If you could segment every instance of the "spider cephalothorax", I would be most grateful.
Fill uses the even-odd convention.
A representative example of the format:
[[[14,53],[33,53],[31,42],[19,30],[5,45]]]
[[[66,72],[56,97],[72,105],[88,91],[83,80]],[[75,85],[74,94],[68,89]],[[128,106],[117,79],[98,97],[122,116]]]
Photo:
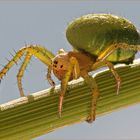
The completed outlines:
[[[69,58],[68,53],[64,53],[60,54],[56,55],[56,56],[52,61],[52,66],[54,75],[60,80],[62,80],[65,74],[68,69],[69,64],[70,62],[69,63]]]
[[[48,66],[47,78],[49,82],[53,87],[55,84],[51,77],[51,70],[54,74],[61,82],[61,88],[59,96],[59,114],[61,117],[62,105],[64,96],[66,92],[68,83],[70,80],[79,78],[80,76],[84,78],[85,82],[88,84],[91,89],[92,97],[91,106],[91,110],[88,118],[86,119],[91,123],[95,118],[96,103],[98,98],[99,93],[97,85],[96,80],[89,75],[88,72],[92,71],[101,67],[105,66],[109,67],[117,82],[117,95],[119,92],[120,84],[121,80],[117,72],[114,68],[113,63],[117,64],[122,62],[127,63],[131,62],[134,58],[135,53],[140,49],[140,37],[139,33],[133,24],[124,18],[108,14],[89,14],[76,19],[69,25],[66,31],[66,36],[71,45],[73,46],[74,50],[67,53],[62,50],[60,50],[56,56],[49,51],[45,48],[39,45],[31,45],[21,48],[12,59],[0,72],[0,79],[4,78],[3,77],[12,66],[25,54],[25,58],[17,76],[18,85],[21,97],[25,95],[24,94],[21,81],[26,67],[30,60],[33,55],[36,57],[46,65]]]
[[[64,52],[64,53],[59,54],[54,57],[56,58],[53,58],[52,62],[52,66],[53,72],[58,79],[61,80],[63,79],[67,71],[70,69],[71,65],[73,65],[73,69],[71,73],[71,75],[69,79],[69,81],[73,79],[75,79],[79,78],[79,75],[80,77],[82,71],[89,71],[87,72],[91,71],[91,67],[95,61],[96,60],[94,56],[94,58],[86,55],[85,53],[77,52],[67,52],[69,53]],[[77,69],[79,69],[80,72],[79,73]]]

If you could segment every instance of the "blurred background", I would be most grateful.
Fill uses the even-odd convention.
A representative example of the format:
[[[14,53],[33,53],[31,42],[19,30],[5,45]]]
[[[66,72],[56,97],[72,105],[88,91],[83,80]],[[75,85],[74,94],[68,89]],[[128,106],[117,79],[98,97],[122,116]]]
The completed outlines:
[[[136,27],[140,30],[140,2],[135,0],[133,1],[121,1],[117,0],[111,1],[107,0],[91,1],[87,0],[87,1],[82,0],[74,1],[64,1],[22,1],[11,1],[0,1],[0,64],[4,66],[7,62],[7,59],[11,60],[12,56],[10,54],[11,52],[14,56],[14,50],[18,51],[22,47],[26,44],[40,44],[44,46],[56,54],[59,49],[63,48],[67,51],[73,50],[72,48],[66,39],[65,34],[65,30],[69,22],[78,17],[86,14],[93,13],[108,13],[117,15],[122,16],[127,18],[134,23]],[[83,123],[59,129],[55,131],[40,137],[33,139],[36,140],[47,140],[45,139],[54,140],[68,140],[72,139],[85,140],[98,140],[127,139],[140,139],[140,132],[139,134],[140,126],[140,105],[136,105],[126,109],[115,112],[96,119],[96,121],[92,124]],[[23,81],[23,85],[26,96],[27,95],[34,92],[48,88],[50,86],[46,80],[46,75],[47,67],[35,58],[33,58],[27,69],[24,76]],[[14,99],[19,98],[19,92],[17,86],[16,75],[22,61],[18,61],[18,66],[14,66],[8,73],[2,82],[0,86],[0,104]],[[60,82],[54,78],[57,84]]]

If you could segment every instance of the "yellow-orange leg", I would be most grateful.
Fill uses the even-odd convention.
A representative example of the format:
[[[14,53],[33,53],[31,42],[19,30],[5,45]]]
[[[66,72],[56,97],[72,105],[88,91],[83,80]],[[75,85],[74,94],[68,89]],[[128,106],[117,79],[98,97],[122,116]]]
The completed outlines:
[[[18,86],[20,91],[20,95],[23,96],[24,96],[24,95],[21,82],[21,78],[23,77],[24,71],[26,67],[29,62],[31,56],[33,55],[46,65],[49,66],[51,66],[52,62],[52,60],[54,57],[54,55],[49,51],[45,48],[39,45],[31,45],[24,47],[19,50],[16,54],[8,63],[0,72],[0,79],[4,78],[3,77],[14,64],[17,63],[18,60],[26,53],[27,53],[24,61],[21,67],[17,76],[18,80]]]
[[[13,65],[17,63],[17,61],[21,58],[24,53],[24,51],[23,50],[19,50],[16,54],[12,59],[12,60],[7,63],[9,64],[6,64],[2,70],[0,72],[0,79],[2,79],[8,71]]]
[[[70,78],[72,75],[73,73],[74,77],[73,76],[74,80],[76,78],[77,79],[80,75],[79,63],[78,62],[76,58],[75,57],[71,57],[70,59],[70,63],[68,67],[68,70],[65,75],[61,82],[61,90],[59,96],[59,105],[58,109],[59,113],[59,117],[61,117],[62,109],[63,101],[65,93],[66,93],[68,82],[70,79]]]
[[[91,107],[89,116],[87,118],[87,122],[91,123],[95,120],[96,116],[96,107],[97,101],[99,94],[98,86],[97,85],[96,80],[91,76],[87,74],[89,73],[86,73],[82,75],[82,76],[87,84],[90,86],[92,94]]]
[[[140,51],[140,45],[131,45],[124,43],[120,43],[116,44],[112,44],[112,45],[108,47],[99,54],[97,61],[101,61],[104,60],[110,55],[117,49],[119,48],[129,50]]]
[[[121,83],[121,79],[117,72],[114,68],[113,64],[111,62],[107,61],[106,60],[108,56],[112,54],[115,50],[119,48],[129,50],[140,51],[140,45],[131,45],[124,43],[118,43],[116,44],[112,44],[112,45],[108,47],[100,53],[97,59],[97,62],[94,64],[93,64],[92,68],[93,70],[98,68],[96,67],[101,67],[105,65],[107,65],[113,74],[117,82],[117,93],[118,95],[119,91]]]
[[[51,76],[52,66],[48,66],[47,77],[47,79],[49,83],[52,87],[55,87],[55,83],[52,79]]]
[[[108,56],[112,54],[115,50],[119,48],[129,50],[140,51],[140,45],[131,45],[124,43],[120,43],[116,44],[112,44],[112,45],[108,47],[100,53],[97,59],[97,62],[94,63],[92,67],[93,70],[98,69],[96,68],[103,67],[105,65],[107,65],[113,74],[117,82],[117,93],[118,95],[119,91],[121,83],[121,79],[117,72],[114,68],[113,64],[110,62],[106,60]]]
[[[111,71],[115,78],[117,82],[117,95],[119,92],[121,81],[120,77],[117,72],[114,68],[114,66],[111,62],[107,61],[106,62],[106,58],[114,52],[117,48],[121,48],[125,49],[129,47],[125,44],[115,44],[113,45],[112,45],[100,53],[97,59],[97,62],[94,63],[92,67],[92,70],[95,70],[99,68],[107,65]],[[99,94],[98,86],[97,85],[95,79],[94,79],[87,74],[88,75],[83,76],[83,77],[87,83],[91,86],[92,91],[92,95],[91,110],[89,117],[87,119],[88,122],[91,122],[95,120],[96,112],[96,107],[97,101]],[[132,48],[134,49],[132,50],[137,49],[137,47],[132,47],[131,50]]]
[[[108,66],[115,78],[117,82],[117,94],[119,94],[119,91],[121,83],[121,79],[117,72],[114,68],[114,65],[110,62],[106,60],[108,56],[110,56],[115,50],[119,48],[124,49],[132,50],[136,51],[140,50],[140,46],[138,45],[129,45],[125,43],[120,43],[116,44],[112,44],[112,45],[108,47],[100,53],[98,57],[96,62],[93,64],[92,69],[94,70],[100,67],[102,67],[106,65]]]
[[[120,87],[121,83],[121,79],[119,75],[115,69],[114,70],[114,65],[110,62],[106,60],[101,60],[103,61],[98,61],[93,64],[92,69],[95,70],[99,68],[99,67],[108,66],[114,76],[115,79],[117,84],[117,92],[115,93],[119,94]]]
[[[119,75],[115,69],[114,70],[114,65],[110,62],[104,60],[105,64],[108,66],[115,78],[117,83],[117,94],[118,96],[121,84],[121,79]]]
[[[25,68],[26,70],[27,64],[28,64],[30,60],[32,55],[29,53],[27,53],[23,62],[21,66],[17,75],[17,77],[18,87],[20,92],[20,96],[24,96],[24,94],[22,84],[22,78],[24,74]]]
[[[86,73],[82,74],[82,76],[85,80],[86,82],[90,87],[92,91],[92,95],[91,108],[90,114],[87,119],[88,122],[90,123],[94,121],[96,116],[96,108],[97,100],[99,96],[99,92],[97,84],[95,79],[93,78],[91,78],[93,77],[87,74],[89,73]],[[105,60],[101,61],[99,61],[94,63],[92,67],[93,70],[95,70],[100,67],[104,67],[103,66],[107,65],[112,72],[117,82],[117,95],[119,92],[121,80],[118,74],[114,68],[113,64]]]
[[[121,79],[119,75],[115,69],[114,70],[114,65],[110,62],[106,60],[108,56],[112,54],[115,50],[119,48],[132,50],[136,51],[140,50],[140,46],[138,45],[129,45],[125,43],[121,43],[117,44],[114,44],[107,48],[99,54],[98,59],[97,57],[97,62],[94,63],[92,67],[92,70],[95,70],[100,67],[107,66],[108,66],[115,78],[117,83],[117,93],[118,95],[121,83]],[[91,87],[92,91],[93,98],[92,99],[91,110],[90,115],[87,120],[89,122],[91,122],[95,120],[96,106],[97,101],[99,94],[98,88],[96,83],[95,79],[92,79],[92,76],[91,78],[88,74],[84,76],[83,77]]]

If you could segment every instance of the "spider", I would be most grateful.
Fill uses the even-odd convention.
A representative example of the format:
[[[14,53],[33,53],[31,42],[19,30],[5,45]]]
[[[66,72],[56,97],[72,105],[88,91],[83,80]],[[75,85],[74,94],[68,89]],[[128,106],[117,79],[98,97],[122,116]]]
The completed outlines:
[[[74,48],[73,51],[67,52],[61,49],[56,56],[51,52],[44,47],[40,45],[29,45],[20,49],[16,54],[0,72],[0,79],[4,78],[3,77],[14,64],[25,54],[25,58],[21,66],[17,75],[18,86],[21,96],[24,96],[22,85],[22,79],[25,70],[32,56],[34,56],[46,65],[48,66],[47,77],[49,84],[54,87],[55,83],[51,77],[52,70],[54,74],[61,82],[61,89],[59,95],[59,103],[58,108],[59,116],[61,116],[63,100],[67,89],[68,82],[74,79],[77,79],[82,76],[91,89],[91,93],[92,97],[91,102],[91,109],[86,121],[91,122],[95,120],[96,112],[96,107],[97,101],[99,94],[99,90],[96,81],[89,73],[90,72],[97,69],[100,67],[108,66],[111,71],[116,81],[117,85],[117,93],[118,95],[121,83],[121,78],[117,72],[114,68],[114,64],[122,63],[129,64],[133,62],[136,52],[140,50],[139,46],[140,42],[140,38],[139,33],[134,25],[129,21],[125,18],[109,14],[88,14],[76,19],[70,23],[66,31],[66,36],[69,42],[72,46]]]

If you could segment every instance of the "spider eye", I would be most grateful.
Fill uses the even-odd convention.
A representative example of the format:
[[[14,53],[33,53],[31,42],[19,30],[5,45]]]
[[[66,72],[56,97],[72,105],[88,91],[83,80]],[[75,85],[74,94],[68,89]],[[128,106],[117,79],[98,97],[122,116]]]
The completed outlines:
[[[54,64],[58,64],[58,61],[54,61]]]
[[[62,65],[59,67],[62,68],[64,66]]]
[[[52,66],[56,68],[58,66],[54,65]]]

